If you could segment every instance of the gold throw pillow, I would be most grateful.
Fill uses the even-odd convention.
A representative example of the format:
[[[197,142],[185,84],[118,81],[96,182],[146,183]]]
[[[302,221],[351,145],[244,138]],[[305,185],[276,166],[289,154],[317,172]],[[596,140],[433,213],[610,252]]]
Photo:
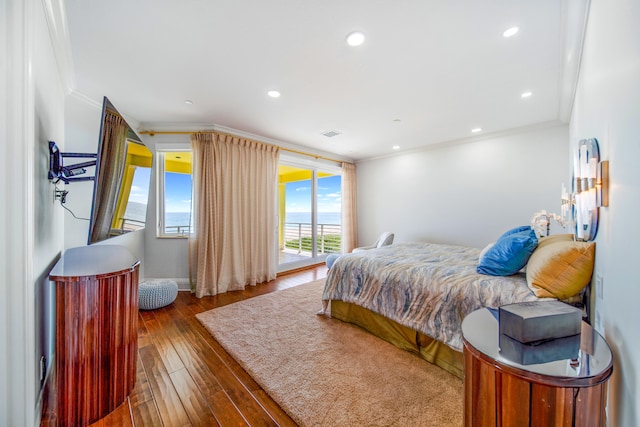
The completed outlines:
[[[526,272],[528,287],[539,297],[553,297],[563,300],[578,294],[590,282],[594,266],[595,248],[595,242],[577,242],[561,237],[550,236],[546,239],[542,239],[528,261]]]

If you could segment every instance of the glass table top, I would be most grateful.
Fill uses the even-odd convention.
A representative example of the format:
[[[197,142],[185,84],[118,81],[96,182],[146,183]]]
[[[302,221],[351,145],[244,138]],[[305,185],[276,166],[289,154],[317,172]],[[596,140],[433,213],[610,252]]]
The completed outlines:
[[[558,343],[546,342],[560,349],[565,345],[575,347],[575,353],[572,348],[568,353],[565,348],[564,354],[571,353],[575,357],[563,358],[542,363],[521,364],[506,355],[505,351],[500,349],[499,323],[496,317],[490,309],[484,308],[467,315],[462,324],[462,330],[464,339],[477,350],[492,359],[502,364],[526,371],[552,377],[587,378],[597,376],[601,374],[612,366],[612,353],[604,338],[587,323],[582,322],[581,333],[573,340],[569,339]],[[532,350],[533,355],[537,349],[530,347],[525,350]],[[555,354],[563,354],[561,350]],[[507,345],[503,340],[503,346]]]

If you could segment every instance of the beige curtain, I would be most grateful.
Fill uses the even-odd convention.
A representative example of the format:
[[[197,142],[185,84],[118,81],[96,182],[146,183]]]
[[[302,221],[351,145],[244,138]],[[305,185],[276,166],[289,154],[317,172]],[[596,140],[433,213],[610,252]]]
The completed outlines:
[[[358,242],[357,228],[356,177],[356,165],[349,163],[342,163],[342,225],[343,229],[342,234],[342,249],[344,253],[349,253],[357,246]]]
[[[276,231],[276,215],[277,175],[279,148],[274,146],[214,132],[193,134],[191,138],[193,162],[193,176],[194,230],[189,243],[190,272],[192,287],[197,297],[244,289],[246,285],[251,285],[275,279],[277,264],[275,247]]]
[[[100,166],[96,179],[96,186],[94,204],[92,210],[93,214],[90,233],[89,244],[108,238],[110,235],[112,222],[125,165],[126,147],[126,138],[128,134],[129,126],[122,117],[107,110],[105,114],[101,150],[99,154]]]

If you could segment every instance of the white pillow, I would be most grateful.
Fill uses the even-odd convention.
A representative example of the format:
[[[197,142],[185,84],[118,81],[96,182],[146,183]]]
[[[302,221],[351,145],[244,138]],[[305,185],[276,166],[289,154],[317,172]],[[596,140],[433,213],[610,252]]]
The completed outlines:
[[[486,253],[493,247],[496,242],[491,242],[483,249],[482,250],[479,256],[479,262],[480,262]]]

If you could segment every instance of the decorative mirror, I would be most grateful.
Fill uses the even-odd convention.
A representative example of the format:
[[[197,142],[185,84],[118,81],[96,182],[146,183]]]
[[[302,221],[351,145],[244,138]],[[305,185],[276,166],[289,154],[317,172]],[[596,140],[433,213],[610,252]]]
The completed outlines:
[[[599,144],[596,138],[579,140],[573,161],[573,203],[572,216],[575,223],[575,234],[576,240],[590,241],[595,239],[598,230],[599,212],[599,207],[608,205],[608,162],[600,162]]]

